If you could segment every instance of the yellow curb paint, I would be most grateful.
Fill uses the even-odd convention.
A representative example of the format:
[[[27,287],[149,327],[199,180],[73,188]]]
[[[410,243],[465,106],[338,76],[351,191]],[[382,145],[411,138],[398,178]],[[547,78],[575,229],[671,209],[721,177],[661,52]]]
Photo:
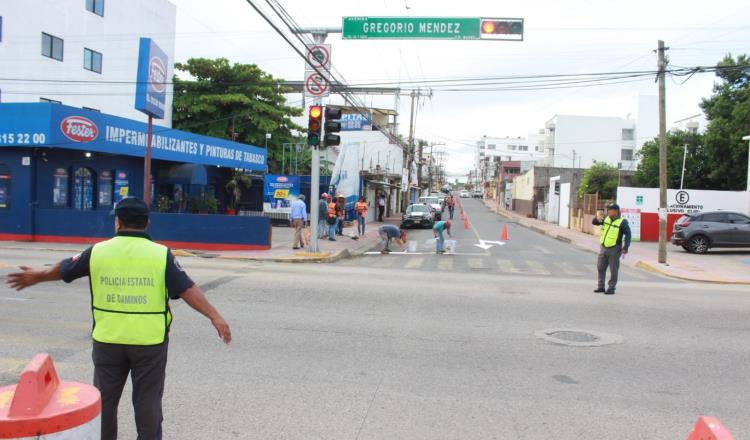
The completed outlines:
[[[192,257],[196,255],[192,253],[185,250],[179,249],[173,249],[172,251],[173,255],[178,256]]]
[[[711,283],[724,284],[746,285],[750,285],[750,281],[737,280],[721,279],[716,278],[712,279],[705,279],[685,276],[673,274],[663,270],[648,263],[641,260],[636,263],[636,267],[652,273],[667,277],[672,278],[690,281],[707,282]]]

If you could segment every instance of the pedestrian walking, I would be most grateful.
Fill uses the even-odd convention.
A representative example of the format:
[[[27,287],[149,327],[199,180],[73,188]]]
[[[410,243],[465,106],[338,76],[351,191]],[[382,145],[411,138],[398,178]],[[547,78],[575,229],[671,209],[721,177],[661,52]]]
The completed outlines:
[[[389,247],[391,240],[396,240],[399,245],[403,248],[405,244],[407,238],[407,234],[405,230],[397,228],[395,225],[388,224],[379,226],[378,233],[382,241],[383,249],[382,247],[381,253],[386,254],[391,252]]]
[[[456,201],[453,195],[451,193],[446,199],[445,205],[446,204],[447,205],[449,212],[449,220],[453,220],[454,216],[454,212],[456,203]]]
[[[383,222],[383,216],[385,212],[386,203],[386,199],[385,194],[381,192],[378,197],[378,222]]]
[[[628,253],[631,240],[631,231],[627,220],[621,217],[620,207],[616,204],[612,204],[607,207],[607,216],[602,219],[602,213],[598,211],[596,216],[592,221],[592,225],[601,226],[600,233],[600,243],[601,245],[597,260],[598,280],[597,288],[593,291],[597,293],[615,294],[620,262],[621,257]],[[610,270],[610,277],[607,289],[604,288],[607,268]]]
[[[228,324],[176,261],[170,249],[151,241],[147,233],[149,209],[143,201],[133,197],[123,198],[116,206],[114,226],[116,237],[93,246],[73,257],[61,261],[49,268],[37,269],[21,266],[22,272],[8,274],[7,284],[18,291],[42,282],[62,280],[67,283],[79,278],[88,277],[91,294],[91,306],[94,323],[92,334],[94,373],[94,384],[101,393],[101,440],[113,440],[117,438],[117,411],[122,392],[129,374],[131,378],[134,413],[138,440],[162,439],[162,402],[168,346],[168,335],[172,317],[168,303],[168,299],[181,299],[194,309],[209,319],[223,342],[227,344],[231,343],[231,332]]]
[[[344,195],[339,195],[337,201],[337,211],[336,211],[338,219],[337,228],[337,235],[343,236],[344,223],[346,219],[346,199]]]
[[[328,226],[328,231],[329,241],[336,241],[336,234],[338,223],[338,218],[337,211],[338,203],[332,198],[328,205],[328,210],[327,214],[326,219]]]
[[[318,219],[318,238],[322,238],[326,236],[328,231],[326,219],[328,210],[328,201],[330,197],[327,193],[323,193],[318,203],[318,208],[319,212]]]
[[[303,230],[307,222],[307,208],[305,202],[305,195],[300,195],[298,199],[291,204],[291,219],[292,225],[295,229],[294,236],[293,249],[299,249],[306,246],[303,234]]]
[[[452,224],[452,220],[447,220],[445,221],[440,221],[436,222],[433,226],[433,232],[436,239],[436,253],[441,254],[445,253],[445,241],[444,232],[447,232],[448,236],[452,238],[451,230]]]
[[[365,235],[366,218],[368,207],[367,203],[364,197],[360,197],[358,202],[355,205],[355,211],[357,216],[358,228],[358,235],[362,236]]]

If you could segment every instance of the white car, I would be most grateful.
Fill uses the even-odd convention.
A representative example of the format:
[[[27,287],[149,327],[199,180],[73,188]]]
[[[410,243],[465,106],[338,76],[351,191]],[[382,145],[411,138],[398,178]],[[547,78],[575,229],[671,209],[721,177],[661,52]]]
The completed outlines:
[[[426,197],[420,197],[419,199],[419,203],[424,204],[430,205],[432,209],[436,211],[437,212],[442,212],[443,207],[438,197],[428,196],[424,196]]]
[[[470,196],[468,192],[466,191],[461,191],[460,194],[460,198],[469,198]]]

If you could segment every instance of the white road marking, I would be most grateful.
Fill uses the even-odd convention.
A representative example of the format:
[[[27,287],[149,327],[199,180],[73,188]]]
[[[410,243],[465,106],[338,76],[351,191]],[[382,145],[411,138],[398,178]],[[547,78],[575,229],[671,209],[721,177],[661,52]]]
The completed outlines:
[[[419,257],[417,258],[413,258],[408,261],[404,266],[404,268],[411,269],[416,269],[420,268],[423,264],[424,263],[424,259],[423,257]]]
[[[442,258],[438,260],[437,264],[437,268],[441,270],[450,270],[453,266],[453,261],[455,261],[451,258]]]
[[[542,265],[542,264],[537,261],[533,260],[526,260],[525,262],[527,266],[531,269],[532,273],[542,275],[549,275],[552,273],[547,269]]]
[[[467,260],[467,264],[470,269],[484,269],[485,267],[483,260],[479,258],[472,258]]]
[[[532,245],[532,247],[536,249],[540,252],[548,255],[553,253],[553,252],[541,246],[537,245]]]
[[[497,261],[498,268],[501,272],[506,273],[520,273],[519,269],[514,265],[512,261],[505,259],[499,259],[495,260]]]
[[[552,264],[558,267],[561,272],[566,273],[572,275],[584,275],[584,273],[578,270],[576,267],[569,263],[565,262],[557,262]]]

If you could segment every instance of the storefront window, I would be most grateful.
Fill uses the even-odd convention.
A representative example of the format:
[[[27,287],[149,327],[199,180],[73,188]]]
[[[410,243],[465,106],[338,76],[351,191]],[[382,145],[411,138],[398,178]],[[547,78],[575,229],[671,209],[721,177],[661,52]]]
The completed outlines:
[[[89,210],[93,209],[94,193],[94,174],[89,168],[79,168],[75,171],[74,178],[74,201],[74,208],[80,210]]]
[[[110,207],[112,204],[113,182],[113,173],[110,171],[103,171],[99,174],[98,185],[98,207]]]
[[[53,178],[53,207],[67,207],[68,205],[69,177],[67,169],[63,168],[57,168],[54,173]]]
[[[0,210],[8,209],[10,206],[10,197],[11,175],[10,170],[8,166],[0,163]]]

